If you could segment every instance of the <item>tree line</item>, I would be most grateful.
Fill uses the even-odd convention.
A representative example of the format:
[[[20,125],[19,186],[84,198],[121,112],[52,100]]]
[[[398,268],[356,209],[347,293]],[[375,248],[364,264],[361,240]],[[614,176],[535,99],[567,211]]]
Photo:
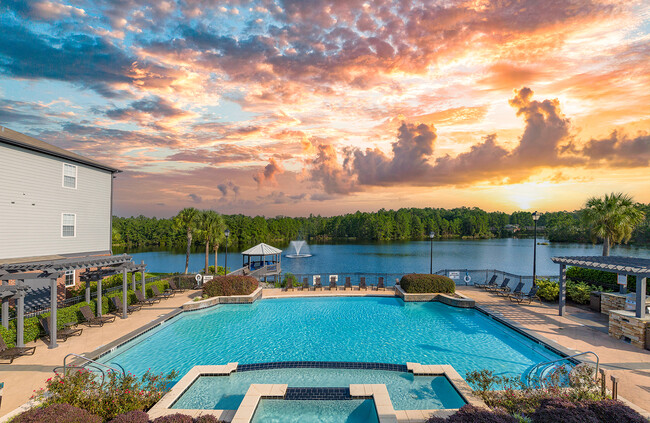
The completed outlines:
[[[288,241],[298,239],[325,241],[329,240],[348,239],[364,241],[411,240],[427,238],[430,232],[434,232],[436,237],[457,238],[485,238],[532,235],[533,219],[531,212],[518,211],[510,214],[499,212],[487,212],[478,208],[461,207],[452,209],[432,208],[402,208],[398,210],[380,210],[376,212],[360,212],[328,217],[317,215],[295,218],[283,216],[272,217],[236,215],[219,215],[212,211],[210,223],[203,223],[203,230],[199,218],[204,212],[197,211],[195,216],[185,216],[185,224],[178,223],[186,213],[186,208],[173,218],[123,217],[113,217],[113,244],[129,246],[185,246],[189,244],[206,246],[206,253],[209,244],[218,247],[225,242],[223,231],[229,229],[228,245],[247,247],[260,242]],[[542,213],[537,223],[539,229],[538,234],[556,242],[590,242],[604,237],[594,232],[595,224],[584,217],[589,208],[585,206],[583,210]],[[610,239],[610,244],[628,240],[636,244],[650,244],[650,204],[637,204],[633,207],[643,215],[627,234]]]

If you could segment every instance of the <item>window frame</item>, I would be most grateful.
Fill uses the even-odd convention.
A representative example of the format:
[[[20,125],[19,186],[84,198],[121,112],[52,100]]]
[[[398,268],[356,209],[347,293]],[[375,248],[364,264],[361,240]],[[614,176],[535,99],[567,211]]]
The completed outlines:
[[[76,190],[78,185],[77,180],[78,182],[78,167],[79,166],[68,163],[63,163],[62,172],[62,187],[65,188],[70,189],[74,189]],[[66,175],[65,172],[66,166],[74,167],[75,171],[74,182],[74,187],[66,186],[65,183],[65,179]]]
[[[64,274],[64,284],[66,288],[74,287],[76,284],[76,270],[74,269],[70,270],[66,270]],[[72,284],[69,285],[67,279],[68,275],[72,275]]]
[[[61,237],[64,238],[76,238],[77,233],[76,226],[77,221],[76,218],[76,213],[62,213],[61,216]],[[64,225],[64,216],[67,216],[65,215],[70,215],[74,217],[73,230],[73,235],[65,235],[64,232],[64,226],[71,226],[69,225]]]

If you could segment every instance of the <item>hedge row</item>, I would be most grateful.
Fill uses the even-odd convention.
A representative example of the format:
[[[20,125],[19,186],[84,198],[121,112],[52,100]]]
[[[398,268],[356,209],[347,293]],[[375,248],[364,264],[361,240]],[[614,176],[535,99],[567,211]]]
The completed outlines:
[[[427,274],[407,274],[402,277],[400,281],[400,285],[403,290],[408,293],[455,293],[455,282],[451,279],[443,275]]]
[[[608,292],[612,290],[583,282],[567,279],[566,284],[566,292],[567,298],[578,304],[587,304],[590,300],[591,291],[599,291]],[[538,291],[537,295],[541,298],[547,301],[557,301],[559,297],[559,284],[557,281],[553,281],[546,279],[538,279],[536,283],[538,287]]]
[[[13,423],[102,423],[103,419],[99,416],[93,414],[81,408],[75,407],[68,404],[55,404],[44,407],[34,408],[23,413],[12,420]],[[146,412],[138,410],[134,410],[118,415],[113,419],[109,420],[108,423],[218,423],[222,422],[215,417],[210,415],[203,415],[196,418],[178,413],[161,417],[151,420]]]
[[[566,278],[578,282],[584,282],[589,284],[596,285],[600,288],[615,288],[617,285],[617,274],[600,270],[580,268],[581,267],[568,267],[566,271]],[[627,275],[627,289],[631,292],[636,292],[636,277],[633,275]],[[650,288],[650,280],[648,280],[646,285],[647,289]]]
[[[240,295],[249,295],[257,289],[259,284],[258,280],[251,276],[235,275],[229,275],[227,276],[217,276],[212,280],[205,283],[203,287],[203,295],[207,295],[208,297]]]
[[[84,321],[83,317],[79,309],[87,304],[95,314],[98,301],[94,298],[90,303],[84,302],[78,303],[68,307],[58,308],[57,313],[57,327],[62,328],[68,323],[74,322],[79,323]],[[24,343],[34,341],[44,335],[38,319],[50,316],[49,312],[38,316],[26,318],[24,322]],[[8,330],[0,325],[0,334],[9,348],[15,346],[17,335],[16,321],[15,319],[10,322]],[[116,296],[122,301],[122,291],[115,291],[102,296],[102,313],[105,314],[114,309],[112,304],[109,299]],[[161,292],[170,287],[166,281],[162,280],[149,283],[145,285],[147,297],[152,297],[153,293],[151,286],[156,285]],[[129,305],[138,301],[133,290],[129,289],[127,292],[127,302]]]

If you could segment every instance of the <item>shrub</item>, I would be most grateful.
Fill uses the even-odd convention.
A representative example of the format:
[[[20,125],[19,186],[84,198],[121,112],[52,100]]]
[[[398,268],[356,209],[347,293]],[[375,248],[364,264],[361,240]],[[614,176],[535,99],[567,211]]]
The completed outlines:
[[[153,419],[153,423],[193,423],[193,418],[187,415],[180,414],[179,412],[175,414],[169,415],[159,417],[154,420]]]
[[[221,296],[244,295],[252,294],[258,287],[258,281],[252,276],[229,275],[227,276],[219,276],[204,284],[203,289],[203,294],[209,297]]]
[[[12,423],[102,423],[102,418],[83,409],[67,404],[53,404],[47,406],[31,409],[19,415],[12,420]]]
[[[286,273],[282,281],[281,287],[293,288],[294,287],[298,285],[297,279],[295,275],[289,272],[287,273]]]
[[[431,417],[425,422],[430,423],[441,423],[445,422],[450,423],[517,423],[518,419],[500,410],[489,410],[475,407],[471,405],[465,405],[457,412],[448,418]]]
[[[134,410],[128,412],[124,414],[121,414],[117,416],[112,420],[108,423],[149,423],[149,417],[147,413],[143,411],[139,410]]]
[[[210,415],[202,415],[195,419],[195,423],[220,423],[222,422],[215,417],[216,416]]]
[[[590,285],[584,282],[575,282],[571,280],[567,280],[566,285],[567,297],[573,301],[579,304],[585,304],[589,303],[590,299],[590,292],[599,289],[595,286]]]
[[[407,274],[402,277],[400,281],[400,285],[403,290],[408,293],[455,293],[455,284],[453,280],[443,275],[427,274]]]
[[[600,401],[593,401],[585,403],[586,407],[594,413],[599,419],[602,422],[633,423],[647,423],[647,420],[641,415],[629,407],[618,401],[607,399]]]
[[[566,278],[574,281],[587,283],[598,286],[600,288],[604,288],[607,290],[617,287],[617,275],[614,273],[592,269],[586,269],[578,267],[568,267],[566,271]],[[636,291],[636,277],[633,275],[627,275],[627,286],[629,291]],[[650,287],[650,279],[647,282],[647,287]]]
[[[548,279],[536,279],[536,285],[538,286],[538,290],[537,295],[544,300],[549,301],[557,301],[559,297],[559,283]]]
[[[554,398],[542,400],[540,406],[535,412],[530,415],[534,423],[555,423],[559,422],[568,423],[601,423],[598,417],[593,411],[567,400]]]

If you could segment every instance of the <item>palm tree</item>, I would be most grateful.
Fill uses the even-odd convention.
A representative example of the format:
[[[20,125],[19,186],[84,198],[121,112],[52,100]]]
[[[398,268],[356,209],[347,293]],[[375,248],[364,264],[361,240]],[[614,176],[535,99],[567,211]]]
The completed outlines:
[[[190,207],[182,210],[173,218],[174,224],[177,229],[186,231],[187,239],[186,260],[184,273],[187,274],[188,273],[190,250],[192,239],[192,234],[196,227],[196,223],[198,214],[199,213],[197,209]]]
[[[583,220],[590,228],[593,236],[603,239],[603,256],[609,256],[610,243],[614,243],[627,242],[630,238],[635,227],[644,221],[645,216],[643,212],[636,207],[631,196],[621,193],[612,193],[601,198],[593,197],[589,198],[582,213]]]
[[[211,210],[205,210],[200,213],[198,221],[198,227],[201,238],[205,243],[205,273],[208,274],[209,264],[209,246],[212,242],[215,246],[215,273],[217,268],[217,256],[216,251],[218,250],[219,240],[219,234],[223,235],[224,222],[222,216]]]

